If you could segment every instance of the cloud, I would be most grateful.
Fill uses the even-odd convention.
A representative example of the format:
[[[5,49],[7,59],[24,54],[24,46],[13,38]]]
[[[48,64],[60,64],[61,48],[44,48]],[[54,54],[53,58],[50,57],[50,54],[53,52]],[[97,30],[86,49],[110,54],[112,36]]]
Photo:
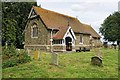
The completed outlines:
[[[119,12],[120,10],[120,2],[119,0],[118,7]]]
[[[72,11],[81,11],[79,10],[84,8],[82,5],[82,7],[78,4],[73,4],[71,7]]]
[[[76,12],[80,12],[78,11],[83,12],[96,12],[94,13],[99,12],[108,12],[116,10],[118,10],[117,7],[118,9],[117,5],[114,5],[118,3],[116,2],[117,3],[109,2],[88,2],[84,1],[86,2],[77,2],[72,4],[71,6],[71,10]]]

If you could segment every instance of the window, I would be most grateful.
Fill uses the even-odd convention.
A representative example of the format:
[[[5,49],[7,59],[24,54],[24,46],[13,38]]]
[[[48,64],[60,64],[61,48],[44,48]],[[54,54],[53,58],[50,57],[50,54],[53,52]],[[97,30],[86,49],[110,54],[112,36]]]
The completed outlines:
[[[53,40],[53,44],[62,44],[62,40]]]
[[[80,43],[84,42],[83,41],[81,33],[80,36]]]
[[[35,23],[32,27],[32,32],[31,30],[32,34],[31,33],[32,37],[33,38],[37,38],[38,36],[38,28],[36,24]]]

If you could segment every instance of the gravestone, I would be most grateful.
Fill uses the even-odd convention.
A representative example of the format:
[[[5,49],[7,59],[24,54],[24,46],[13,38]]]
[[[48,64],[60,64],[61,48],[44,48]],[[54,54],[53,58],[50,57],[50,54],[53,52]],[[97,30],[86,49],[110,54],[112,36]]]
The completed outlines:
[[[112,44],[112,46],[115,50],[117,47],[117,45],[116,44]]]
[[[102,53],[100,49],[101,48],[96,48],[94,49],[96,56],[97,56],[101,58],[102,58]]]
[[[39,58],[39,52],[40,51],[36,50],[34,52],[34,58],[35,60],[39,60],[40,56]]]
[[[108,48],[108,42],[103,42],[103,44],[104,48]]]
[[[27,48],[28,56],[30,56],[30,50],[28,49]]]
[[[96,56],[95,56],[91,58],[91,64],[93,65],[102,66],[102,59],[100,57]]]
[[[52,53],[51,60],[53,61],[51,61],[53,65],[58,65],[58,53]]]

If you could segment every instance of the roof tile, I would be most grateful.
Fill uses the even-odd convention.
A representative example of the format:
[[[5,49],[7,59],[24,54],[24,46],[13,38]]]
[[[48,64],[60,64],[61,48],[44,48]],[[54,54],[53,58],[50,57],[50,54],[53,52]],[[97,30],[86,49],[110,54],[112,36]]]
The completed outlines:
[[[54,29],[52,28],[57,29],[59,29],[59,27],[63,26],[62,27],[59,31],[59,32],[55,35],[61,34],[61,36],[59,35],[59,37],[62,37],[63,35],[62,34],[65,34],[61,31],[64,31],[62,29],[66,28],[64,29],[68,29],[65,27],[68,27],[68,23],[70,27],[71,26],[74,32],[81,33],[88,33],[92,35],[94,37],[100,37],[94,29],[89,25],[81,23],[78,19],[73,17],[62,14],[52,11],[44,9],[39,7],[33,6],[34,9],[37,14],[38,15],[39,15],[45,24],[48,29]],[[64,25],[64,28],[63,27]]]

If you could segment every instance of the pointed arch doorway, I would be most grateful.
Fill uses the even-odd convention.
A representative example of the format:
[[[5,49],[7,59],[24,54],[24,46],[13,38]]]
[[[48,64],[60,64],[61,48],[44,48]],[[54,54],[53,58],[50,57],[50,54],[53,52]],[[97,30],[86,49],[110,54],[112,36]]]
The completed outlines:
[[[70,37],[66,37],[65,40],[66,47],[66,51],[72,51],[72,38]]]

